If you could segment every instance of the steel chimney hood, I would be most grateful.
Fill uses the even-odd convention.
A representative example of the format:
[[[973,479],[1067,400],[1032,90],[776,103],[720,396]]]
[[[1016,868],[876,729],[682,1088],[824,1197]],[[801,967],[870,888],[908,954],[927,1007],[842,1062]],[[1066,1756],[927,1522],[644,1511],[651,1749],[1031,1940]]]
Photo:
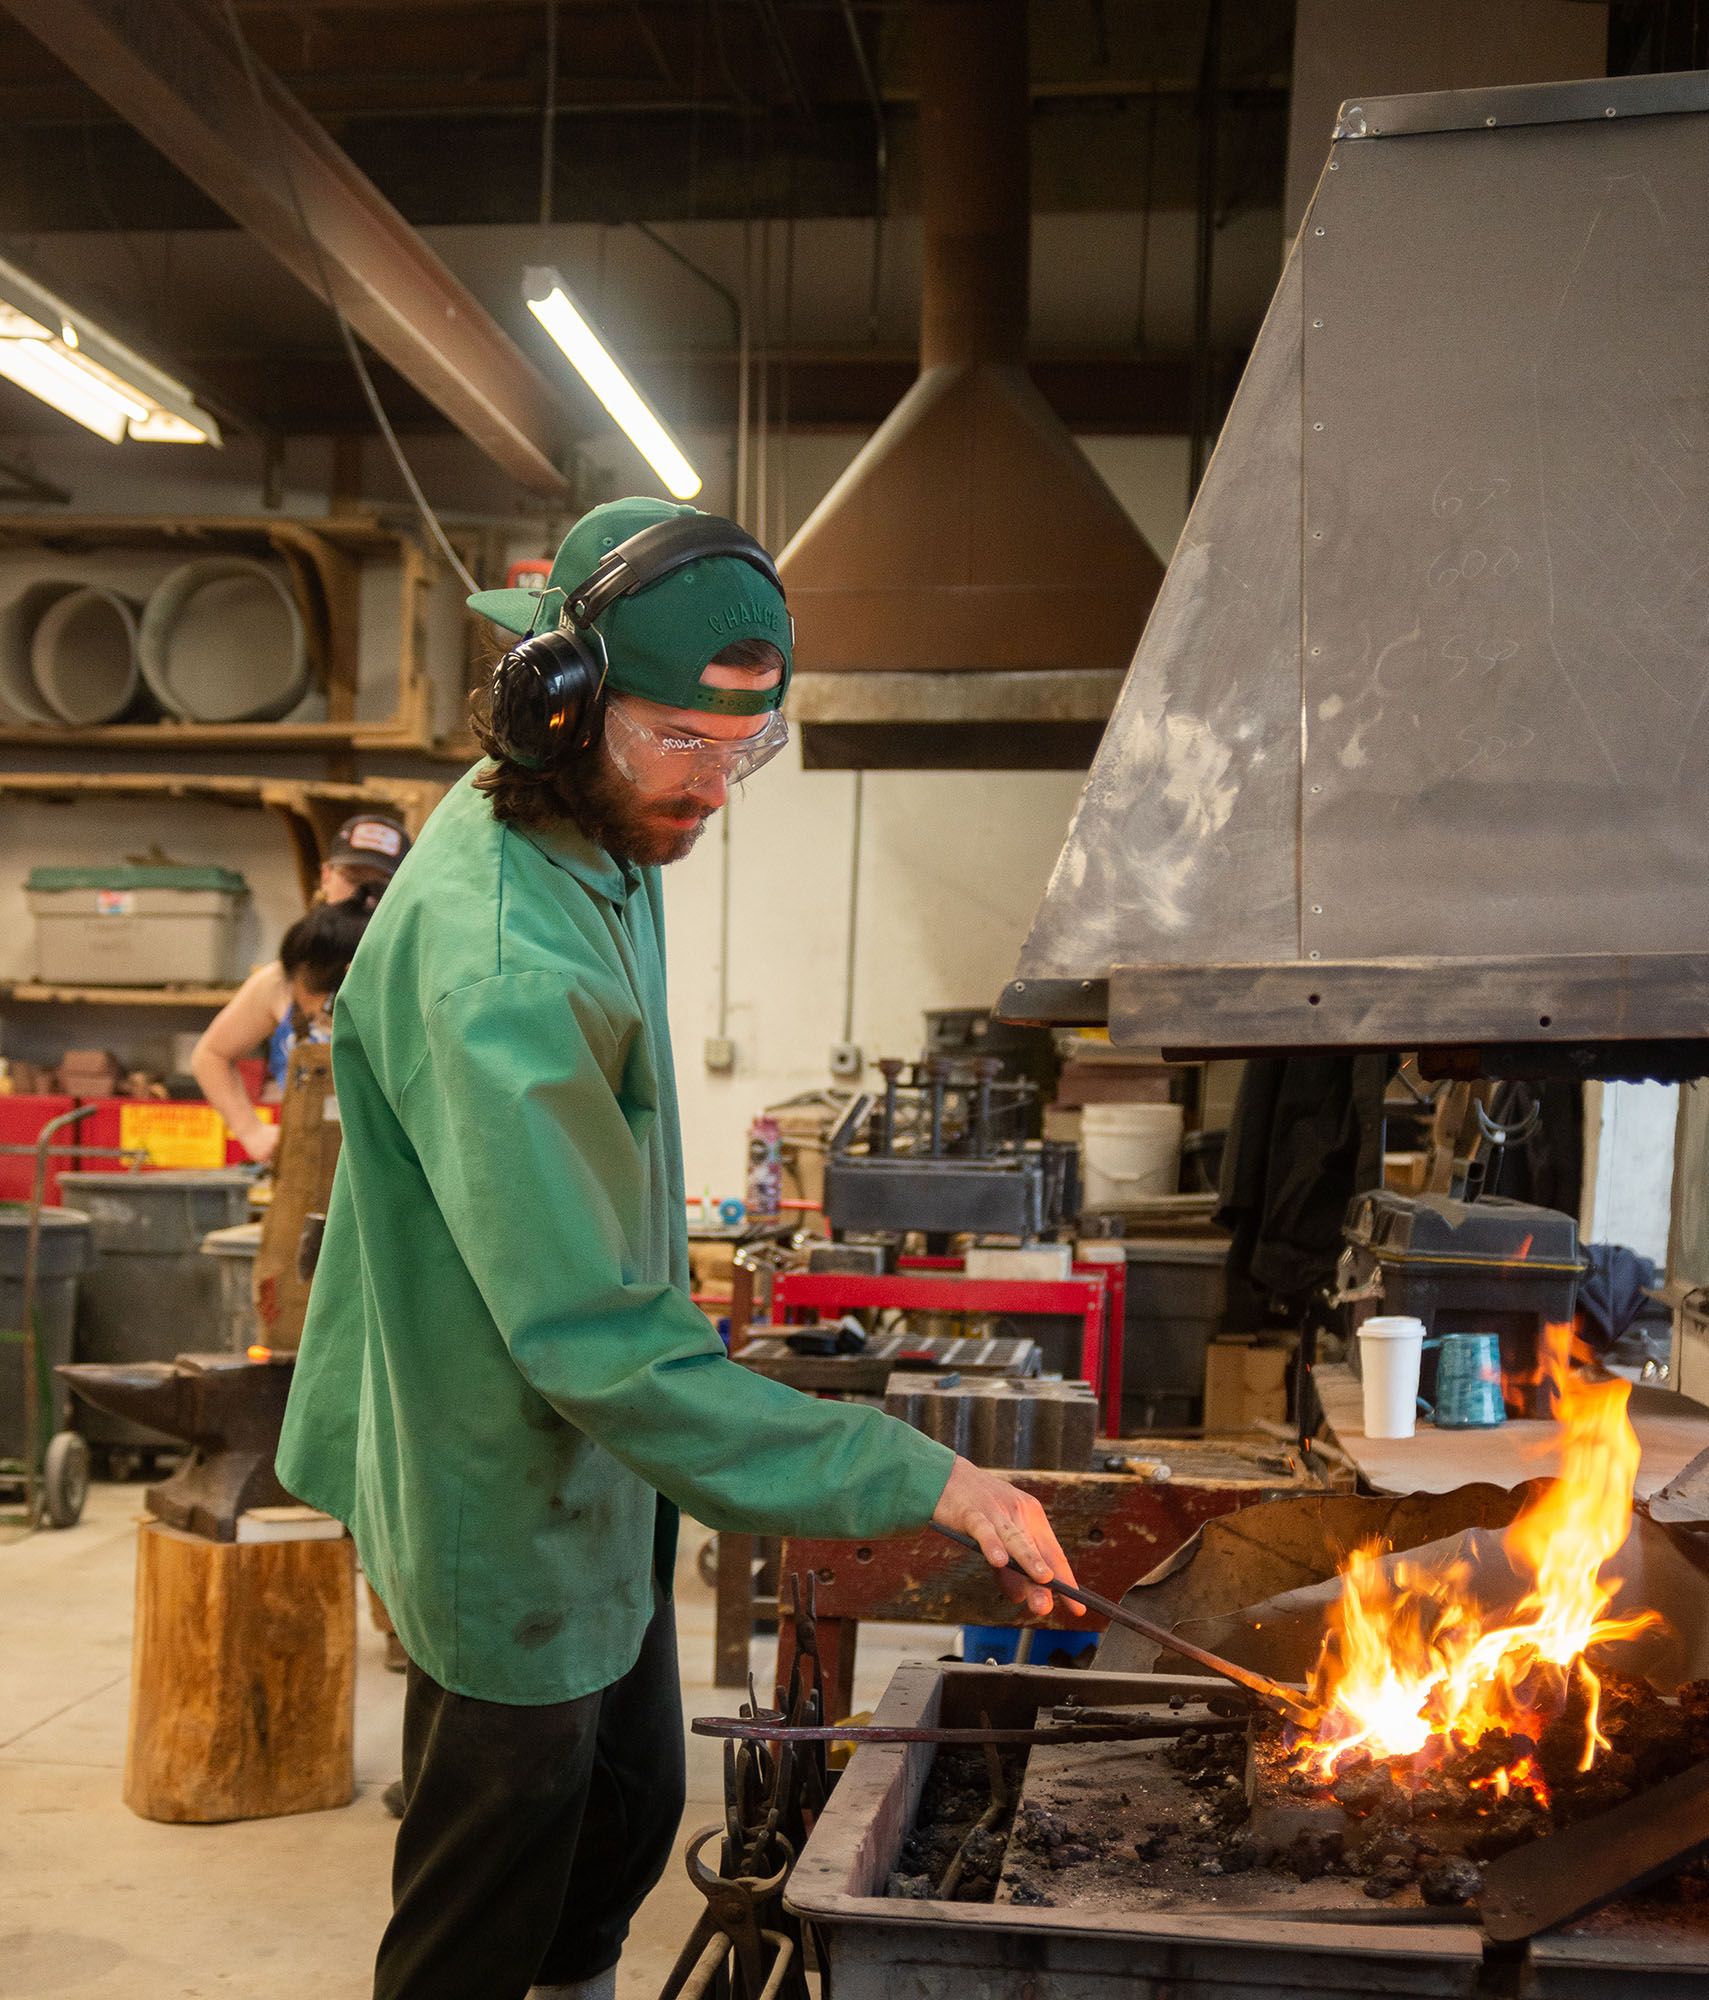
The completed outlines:
[[[1329,158],[1102,743],[1000,1013],[1011,1019],[1108,1020],[1116,1042],[1200,1051],[1522,1045],[1545,1063],[1588,1063],[1592,1043],[1626,1050],[1709,1035],[1709,72],[1371,100],[1343,105]]]
[[[1086,767],[1113,705],[1163,574],[1158,558],[1025,372],[1030,224],[1027,0],[917,0],[911,15],[920,100],[923,261],[921,376],[783,551],[778,564],[800,632],[791,701],[808,767]]]

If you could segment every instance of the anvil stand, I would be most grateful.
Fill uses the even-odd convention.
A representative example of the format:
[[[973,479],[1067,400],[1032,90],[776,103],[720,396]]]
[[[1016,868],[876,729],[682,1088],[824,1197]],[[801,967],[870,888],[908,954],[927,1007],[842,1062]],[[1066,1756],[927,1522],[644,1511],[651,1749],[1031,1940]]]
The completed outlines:
[[[124,1798],[139,1817],[170,1822],[206,1822],[267,1817],[346,1805],[354,1796],[355,1597],[353,1545],[335,1522],[292,1504],[272,1467],[295,1356],[258,1348],[247,1354],[185,1355],[170,1363],[68,1365],[58,1372],[85,1399],[182,1441],[190,1450],[173,1476],[146,1492],[150,1517],[139,1528],[136,1613]]]

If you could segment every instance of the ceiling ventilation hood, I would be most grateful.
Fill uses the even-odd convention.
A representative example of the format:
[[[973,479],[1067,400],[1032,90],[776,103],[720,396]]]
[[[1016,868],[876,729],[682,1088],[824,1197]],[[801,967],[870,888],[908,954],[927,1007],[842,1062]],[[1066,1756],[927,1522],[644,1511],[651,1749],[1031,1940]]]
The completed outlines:
[[[1028,81],[1025,0],[920,0],[912,13],[920,100],[923,249],[921,377],[783,551],[779,564],[801,635],[791,701],[809,767],[1086,766],[1162,578],[1162,565],[1025,372],[1029,246]]]
[[[1656,1043],[1691,1043],[1699,1069],[1709,1027],[1709,209],[1709,73],[1367,100],[1342,107],[1333,148],[1090,775],[1001,1012],[1014,1019],[1107,1020],[1117,1042],[1196,1050],[1503,1047],[1546,1068],[1611,1062],[1642,1074]]]

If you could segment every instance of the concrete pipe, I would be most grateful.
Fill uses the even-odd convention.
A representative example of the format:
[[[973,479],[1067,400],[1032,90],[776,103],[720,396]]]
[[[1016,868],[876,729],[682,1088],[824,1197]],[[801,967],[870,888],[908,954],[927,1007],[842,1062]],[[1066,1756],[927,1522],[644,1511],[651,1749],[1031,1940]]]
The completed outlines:
[[[307,637],[291,588],[280,573],[259,561],[237,556],[215,556],[192,560],[171,573],[149,598],[140,629],[139,662],[149,689],[168,712],[185,720],[209,723],[277,720],[292,711],[308,691],[310,671]]]
[[[138,666],[138,607],[116,592],[94,585],[69,591],[50,604],[37,623],[30,644],[30,668],[41,701],[59,722],[71,727],[88,727],[118,720],[134,710],[142,686]]]
[[[44,727],[63,727],[63,720],[45,701],[35,681],[32,664],[32,645],[36,629],[44,615],[58,602],[84,588],[72,579],[43,579],[27,586],[0,611],[0,720]]]

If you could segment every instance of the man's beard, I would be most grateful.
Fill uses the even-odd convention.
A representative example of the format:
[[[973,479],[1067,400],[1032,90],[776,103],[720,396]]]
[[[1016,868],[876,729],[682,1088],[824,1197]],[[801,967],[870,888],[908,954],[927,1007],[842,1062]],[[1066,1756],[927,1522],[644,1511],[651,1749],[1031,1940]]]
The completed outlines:
[[[617,860],[640,866],[659,866],[683,859],[696,843],[713,809],[691,794],[643,795],[597,751],[562,791],[567,811],[583,830]],[[692,826],[666,823],[693,818]]]

